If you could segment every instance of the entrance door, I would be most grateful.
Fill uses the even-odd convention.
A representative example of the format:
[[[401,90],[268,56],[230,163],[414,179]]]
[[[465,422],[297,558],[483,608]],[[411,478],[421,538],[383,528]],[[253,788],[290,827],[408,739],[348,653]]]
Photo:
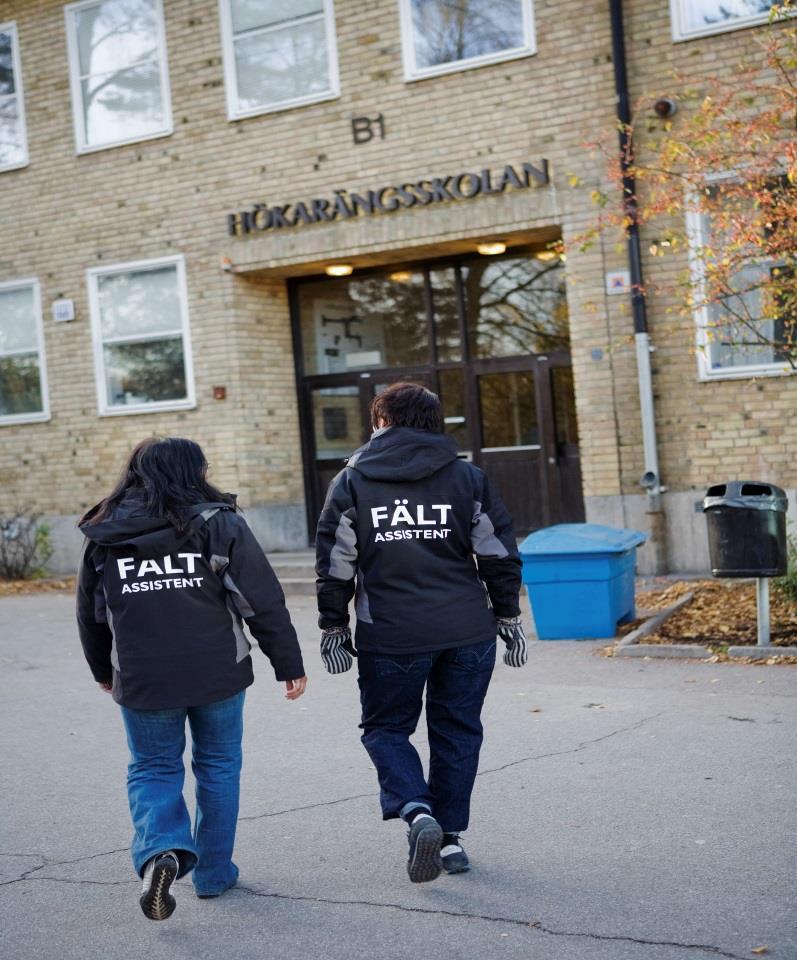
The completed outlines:
[[[541,527],[563,522],[580,522],[584,517],[572,373],[568,354],[555,354],[474,362],[471,377],[477,452],[473,459],[485,472],[500,494],[513,518],[517,535],[523,535]]]
[[[344,279],[313,278],[294,282],[290,287],[300,401],[309,530],[314,530],[329,482],[372,431],[367,410],[374,395],[398,379],[423,383],[441,396],[446,431],[457,441],[462,455],[484,470],[506,503],[520,535],[546,525],[584,519],[563,268],[560,261],[545,249],[493,258],[475,257],[359,273]]]

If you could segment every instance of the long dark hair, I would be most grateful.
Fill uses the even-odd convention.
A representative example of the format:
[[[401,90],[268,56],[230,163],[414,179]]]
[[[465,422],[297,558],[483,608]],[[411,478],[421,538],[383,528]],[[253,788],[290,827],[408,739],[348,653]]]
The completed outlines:
[[[190,505],[207,502],[224,502],[237,509],[234,496],[222,492],[207,482],[206,475],[208,464],[201,447],[192,440],[175,437],[152,437],[140,442],[133,450],[116,486],[110,494],[85,513],[79,524],[94,524],[107,519],[116,505],[131,491],[140,491],[148,515],[165,518],[182,533],[185,529],[189,518],[184,508]]]

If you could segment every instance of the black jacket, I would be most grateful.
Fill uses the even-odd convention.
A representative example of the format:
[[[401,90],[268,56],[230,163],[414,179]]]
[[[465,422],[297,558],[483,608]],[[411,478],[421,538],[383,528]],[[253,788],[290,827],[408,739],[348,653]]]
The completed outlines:
[[[272,664],[278,680],[298,679],[304,675],[301,653],[278,580],[244,519],[226,503],[205,503],[189,508],[190,526],[183,536],[166,520],[145,515],[143,501],[131,494],[118,506],[110,520],[80,527],[87,537],[77,586],[77,617],[82,647],[96,681],[113,683],[113,698],[123,706],[138,709],[165,709],[200,705],[228,698],[253,683],[250,644],[242,628],[243,619]]]
[[[519,615],[520,562],[510,516],[480,469],[458,458],[456,444],[450,437],[428,431],[391,427],[378,432],[350,458],[346,467],[331,482],[317,530],[317,594],[322,629],[349,623],[348,604],[356,592],[356,645],[360,650],[392,654],[450,648],[496,637],[496,616],[511,617]]]

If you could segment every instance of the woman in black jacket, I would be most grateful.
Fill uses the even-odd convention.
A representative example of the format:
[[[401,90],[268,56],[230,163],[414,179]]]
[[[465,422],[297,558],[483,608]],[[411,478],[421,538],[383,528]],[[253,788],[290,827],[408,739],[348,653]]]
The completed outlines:
[[[244,690],[254,681],[249,642],[243,630],[243,620],[272,664],[277,680],[285,682],[287,700],[301,697],[307,684],[300,650],[279,583],[257,541],[236,508],[234,497],[216,490],[206,479],[208,463],[196,442],[178,438],[150,438],[136,446],[116,488],[79,521],[86,540],[77,589],[77,617],[82,647],[95,680],[121,707],[131,755],[127,783],[134,833],[131,857],[142,881],[141,910],[152,920],[167,919],[176,907],[170,888],[175,879],[191,871],[198,897],[216,897],[235,884],[239,872],[232,859],[238,810]],[[183,796],[186,718],[192,736],[192,766],[196,780],[196,816],[193,830]]]

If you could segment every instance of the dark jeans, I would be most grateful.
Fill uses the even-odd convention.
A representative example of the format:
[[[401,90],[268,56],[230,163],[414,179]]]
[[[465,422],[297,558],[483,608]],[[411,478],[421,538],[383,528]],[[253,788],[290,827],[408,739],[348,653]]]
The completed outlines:
[[[198,894],[219,894],[235,883],[239,871],[231,860],[237,824],[242,748],[244,691],[230,698],[203,706],[165,710],[137,710],[121,708],[131,755],[128,771],[128,797],[134,828],[132,855],[135,869],[141,875],[148,859],[158,853],[174,849],[179,854],[181,876],[193,869],[193,883]],[[190,727],[192,739],[192,767],[196,780],[196,816],[193,830],[183,795],[185,734],[186,719]]]
[[[359,682],[362,711],[362,741],[377,770],[383,819],[397,818],[404,807],[415,802],[428,805],[445,832],[459,833],[468,827],[470,801],[483,737],[480,714],[495,663],[496,641],[492,640],[449,650],[392,656],[360,652],[358,658]],[[430,754],[429,777],[425,779],[420,758],[409,738],[416,728],[422,707],[424,687]]]

